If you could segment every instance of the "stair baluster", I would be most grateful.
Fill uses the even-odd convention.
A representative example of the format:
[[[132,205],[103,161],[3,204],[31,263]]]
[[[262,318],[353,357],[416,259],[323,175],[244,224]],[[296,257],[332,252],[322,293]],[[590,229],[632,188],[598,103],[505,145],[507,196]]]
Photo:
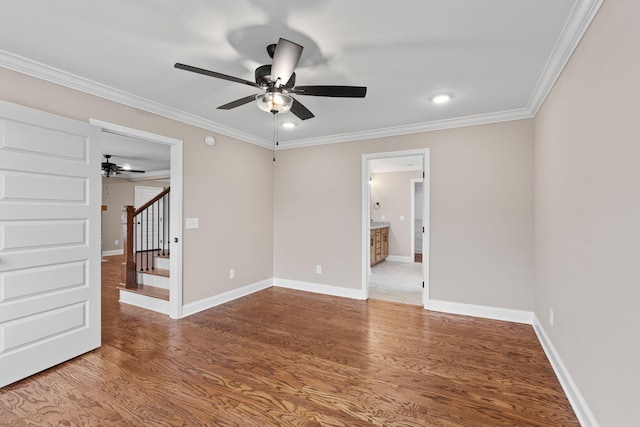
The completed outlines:
[[[126,288],[133,289],[138,288],[137,276],[138,266],[140,272],[148,271],[150,266],[154,270],[154,257],[161,254],[165,256],[170,254],[168,243],[169,239],[170,186],[136,210],[133,206],[124,206],[123,211],[123,241],[125,256],[125,267],[123,280]]]

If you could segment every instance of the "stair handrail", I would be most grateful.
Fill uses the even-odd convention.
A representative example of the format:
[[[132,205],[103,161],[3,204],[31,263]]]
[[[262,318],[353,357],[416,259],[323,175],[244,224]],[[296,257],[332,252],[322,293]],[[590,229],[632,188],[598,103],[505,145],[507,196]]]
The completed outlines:
[[[163,197],[170,192],[170,187],[168,187],[147,202],[138,208],[134,210],[134,216],[137,215],[148,208]]]
[[[169,186],[137,209],[131,205],[125,205],[122,210],[123,232],[123,246],[125,261],[125,266],[122,279],[127,289],[134,289],[138,288],[137,275],[137,268],[136,257],[134,253],[134,231],[135,217],[137,216],[164,197],[171,191]]]

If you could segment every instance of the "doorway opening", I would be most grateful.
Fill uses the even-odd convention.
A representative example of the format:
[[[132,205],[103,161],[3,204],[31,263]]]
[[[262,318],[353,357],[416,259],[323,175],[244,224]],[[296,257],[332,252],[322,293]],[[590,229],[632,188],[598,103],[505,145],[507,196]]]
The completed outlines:
[[[176,139],[114,124],[91,119],[90,123],[101,128],[103,133],[102,150],[103,154],[117,147],[117,140],[125,139],[135,151],[135,145],[139,145],[139,158],[145,158],[145,147],[147,153],[151,151],[166,152],[169,157],[169,166],[168,170],[142,174],[130,179],[132,187],[141,182],[155,181],[157,186],[170,186],[171,190],[167,204],[169,220],[168,228],[171,232],[167,242],[171,247],[171,255],[168,261],[169,277],[168,289],[169,293],[169,300],[168,305],[155,304],[136,297],[134,304],[149,309],[166,313],[172,318],[178,318],[182,317],[182,227],[182,192],[183,172],[182,168],[183,142]],[[103,192],[109,191],[108,183],[103,188]],[[124,206],[114,206],[113,209],[121,210]],[[131,155],[135,158],[135,152]],[[109,180],[113,178],[105,178]]]
[[[429,298],[428,216],[429,208],[428,188],[429,170],[429,149],[414,150],[369,154],[362,155],[362,230],[363,240],[362,273],[362,284],[364,297],[425,306]]]

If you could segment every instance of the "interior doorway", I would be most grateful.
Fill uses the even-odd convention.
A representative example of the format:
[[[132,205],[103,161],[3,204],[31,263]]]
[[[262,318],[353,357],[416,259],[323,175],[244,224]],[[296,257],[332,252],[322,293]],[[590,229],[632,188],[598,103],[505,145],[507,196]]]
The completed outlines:
[[[174,318],[182,318],[182,303],[183,299],[182,290],[182,213],[183,173],[182,163],[183,153],[183,142],[180,140],[114,124],[91,119],[91,124],[99,126],[105,135],[117,135],[123,137],[131,138],[153,144],[159,144],[169,147],[169,155],[170,159],[169,176],[171,191],[169,197],[169,228],[171,232],[169,243],[171,247],[169,286],[169,317]]]
[[[380,299],[424,306],[428,299],[428,256],[421,256],[428,253],[428,203],[429,149],[369,154],[362,155],[362,183],[363,283],[363,294],[368,298]],[[382,228],[382,236],[388,235],[388,242],[377,243],[375,231]],[[415,185],[421,183],[421,197],[416,198]],[[415,262],[415,256],[419,252],[423,262]],[[389,245],[380,250],[375,245]],[[381,257],[376,251],[389,254]],[[421,225],[417,225],[416,219],[421,219]],[[419,232],[420,239],[415,238]]]

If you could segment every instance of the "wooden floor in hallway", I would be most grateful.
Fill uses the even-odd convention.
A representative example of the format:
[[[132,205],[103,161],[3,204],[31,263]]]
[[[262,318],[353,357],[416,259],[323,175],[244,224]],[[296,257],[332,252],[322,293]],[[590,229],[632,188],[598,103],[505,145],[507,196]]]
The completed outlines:
[[[360,301],[277,288],[270,288],[180,320],[119,303],[117,289],[122,259],[117,256],[103,261],[103,345],[98,349],[0,390],[0,426],[64,425],[69,426],[365,426],[579,426],[577,420],[531,326],[426,311],[420,307],[381,301]]]

